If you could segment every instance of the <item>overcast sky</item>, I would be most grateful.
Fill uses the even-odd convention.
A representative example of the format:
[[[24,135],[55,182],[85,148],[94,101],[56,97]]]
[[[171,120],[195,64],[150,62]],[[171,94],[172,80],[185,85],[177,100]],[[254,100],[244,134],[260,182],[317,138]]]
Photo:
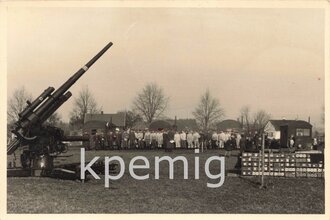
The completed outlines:
[[[73,94],[70,100],[61,107],[59,112],[64,120],[68,120],[74,97],[84,85],[87,85],[106,114],[132,108],[132,100],[147,82],[155,82],[161,86],[170,98],[170,105],[166,115],[170,117],[189,118],[201,95],[208,87],[213,96],[219,99],[226,113],[226,118],[236,119],[242,105],[250,105],[253,110],[263,109],[272,114],[273,119],[307,119],[309,115],[314,125],[319,123],[324,103],[324,13],[322,9],[267,9],[175,8],[17,8],[8,8],[8,95],[23,85],[35,97],[49,86],[58,87],[90,59],[111,40],[114,44],[70,90]]]

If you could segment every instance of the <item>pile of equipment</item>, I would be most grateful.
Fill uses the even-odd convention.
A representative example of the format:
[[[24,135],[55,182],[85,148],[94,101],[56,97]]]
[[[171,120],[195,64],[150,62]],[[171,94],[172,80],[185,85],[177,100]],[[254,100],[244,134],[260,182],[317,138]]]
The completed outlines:
[[[319,151],[300,151],[292,153],[290,152],[268,152],[264,153],[264,160],[261,153],[257,153],[243,152],[241,160],[241,176],[258,176],[265,175],[263,176],[284,177],[311,177],[320,178],[324,177],[324,154]],[[264,170],[261,169],[264,163]]]

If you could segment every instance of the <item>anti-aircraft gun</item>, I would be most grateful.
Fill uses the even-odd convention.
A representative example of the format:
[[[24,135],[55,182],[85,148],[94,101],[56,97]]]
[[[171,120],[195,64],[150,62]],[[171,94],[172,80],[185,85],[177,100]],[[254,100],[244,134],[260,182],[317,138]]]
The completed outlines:
[[[7,155],[13,154],[20,146],[24,149],[20,157],[20,160],[23,168],[30,169],[41,169],[45,172],[44,175],[49,174],[53,168],[53,158],[67,151],[67,147],[64,141],[88,141],[88,137],[80,136],[65,136],[63,130],[59,128],[47,125],[44,122],[61,106],[73,95],[68,90],[111,46],[112,46],[112,42],[110,42],[84,66],[80,69],[56,90],[52,87],[49,87],[43,92],[32,102],[27,101],[27,105],[25,109],[18,114],[19,118],[14,124],[14,128],[11,132],[15,134],[15,138],[11,141],[7,147]]]

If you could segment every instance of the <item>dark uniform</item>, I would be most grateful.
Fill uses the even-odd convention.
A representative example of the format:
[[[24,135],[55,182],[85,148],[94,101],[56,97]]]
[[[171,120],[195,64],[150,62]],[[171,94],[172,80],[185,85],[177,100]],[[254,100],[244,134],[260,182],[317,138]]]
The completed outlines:
[[[167,134],[166,146],[165,151],[172,151],[173,148],[174,150],[174,131],[172,130],[170,130]]]
[[[129,145],[131,149],[136,148],[136,139],[135,132],[131,130],[130,129],[129,136]]]
[[[230,139],[225,142],[225,147],[224,145],[225,151],[225,156],[231,156],[231,152],[236,144],[236,142],[234,138],[232,136]]]
[[[238,156],[237,162],[235,166],[236,169],[240,169],[241,168],[241,164],[242,160],[241,162],[242,153],[246,151],[246,139],[244,135],[242,133],[241,138],[239,143],[240,149],[240,154]]]

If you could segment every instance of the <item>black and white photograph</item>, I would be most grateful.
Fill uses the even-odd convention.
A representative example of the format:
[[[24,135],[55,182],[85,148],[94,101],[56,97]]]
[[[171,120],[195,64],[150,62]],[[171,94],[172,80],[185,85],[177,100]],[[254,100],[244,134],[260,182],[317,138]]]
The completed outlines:
[[[326,129],[326,113],[329,108],[329,97],[326,92],[329,85],[329,2],[322,1],[302,7],[295,4],[277,6],[273,4],[258,6],[226,6],[219,1],[210,3],[173,1],[159,5],[152,2],[130,4],[120,1],[105,5],[81,1],[82,5],[40,3],[28,0],[28,4],[6,4],[5,10],[5,53],[1,62],[6,65],[1,70],[2,79],[6,80],[4,89],[5,98],[2,129],[7,146],[4,176],[5,219],[12,214],[315,214],[322,219],[329,219],[326,202]]]

